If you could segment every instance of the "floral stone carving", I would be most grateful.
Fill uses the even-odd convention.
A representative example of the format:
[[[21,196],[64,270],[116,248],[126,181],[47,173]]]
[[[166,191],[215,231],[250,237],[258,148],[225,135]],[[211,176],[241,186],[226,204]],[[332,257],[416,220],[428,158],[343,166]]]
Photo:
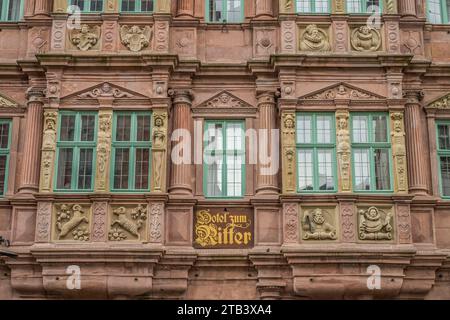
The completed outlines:
[[[304,240],[337,240],[337,234],[336,229],[333,225],[333,218],[330,213],[326,210],[319,208],[314,209],[305,211],[302,219],[303,237]]]
[[[365,52],[369,52],[378,51],[381,46],[381,36],[379,32],[375,29],[369,27],[365,25],[360,27],[353,30],[351,36],[351,44],[353,49],[357,51]]]
[[[149,26],[141,27],[134,25],[133,26],[123,25],[120,29],[120,35],[122,43],[125,46],[131,51],[138,52],[149,46],[153,33],[152,29]]]
[[[117,208],[112,210],[113,215],[111,224],[110,225],[109,240],[113,241],[134,240],[141,240],[141,237],[145,228],[145,222],[147,219],[147,205],[143,205],[139,204],[136,208],[131,208],[124,206],[117,207]]]
[[[82,205],[78,204],[62,204],[56,207],[55,224],[55,239],[60,240],[68,240],[89,241],[89,225],[88,210],[83,209]]]
[[[300,51],[330,51],[330,46],[327,33],[323,30],[318,28],[316,24],[312,24],[307,26],[305,30],[302,34],[300,40]]]
[[[359,221],[359,240],[393,240],[393,228],[391,223],[393,217],[391,212],[385,212],[385,211],[372,206],[365,210],[361,209],[358,211]]]
[[[81,29],[76,29],[72,30],[69,36],[71,43],[81,51],[87,51],[91,49],[96,46],[100,37],[101,30],[99,26],[90,26],[86,24],[82,24]]]

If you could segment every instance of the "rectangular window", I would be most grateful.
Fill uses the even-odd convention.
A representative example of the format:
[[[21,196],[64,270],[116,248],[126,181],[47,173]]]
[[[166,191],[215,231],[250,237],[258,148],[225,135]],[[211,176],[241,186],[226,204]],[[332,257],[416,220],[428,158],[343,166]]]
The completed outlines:
[[[297,0],[297,12],[300,13],[329,13],[330,11],[330,1],[328,0]]]
[[[352,132],[351,136],[352,140],[354,191],[392,191],[391,174],[391,149],[389,133],[389,119],[388,114],[352,114]]]
[[[296,131],[298,171],[298,192],[336,192],[336,162],[335,139],[335,118],[333,114],[329,113],[297,113],[296,125]]]
[[[437,122],[437,147],[438,159],[440,171],[440,183],[441,195],[444,197],[450,197],[450,124],[449,120],[444,122]]]
[[[153,12],[154,10],[154,0],[121,0],[121,12],[132,12],[136,13],[147,12]]]
[[[57,191],[93,191],[93,184],[95,164],[95,156],[97,129],[97,114],[94,112],[80,112],[62,111],[59,116],[57,149],[56,188]]]
[[[112,152],[113,165],[112,166],[112,184],[111,189],[114,191],[150,191],[150,185],[151,146],[151,113],[147,112],[118,112],[114,114]]]
[[[23,14],[23,8],[24,0],[0,0],[0,21],[18,21],[22,18]]]
[[[11,120],[7,119],[0,119],[0,197],[6,193],[7,185],[8,172],[9,158],[11,139]]]
[[[449,15],[450,13],[450,1],[448,0],[427,0],[427,9],[428,21],[434,24],[445,24],[449,23],[450,19]]]
[[[207,121],[205,126],[204,147],[204,192],[207,197],[215,197],[219,198],[228,197],[242,197],[244,192],[245,166],[245,146],[244,121]]]
[[[206,0],[206,9],[208,20],[208,22],[231,23],[239,23],[243,21],[243,0]]]
[[[382,1],[378,0],[347,0],[347,13],[365,13],[382,12]]]
[[[70,4],[74,6],[78,6],[81,12],[89,13],[90,12],[103,12],[103,0],[70,0]]]

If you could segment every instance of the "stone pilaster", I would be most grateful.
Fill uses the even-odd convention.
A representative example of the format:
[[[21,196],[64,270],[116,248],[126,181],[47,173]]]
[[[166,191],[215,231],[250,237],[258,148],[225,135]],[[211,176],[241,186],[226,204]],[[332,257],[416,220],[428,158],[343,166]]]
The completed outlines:
[[[192,124],[191,109],[193,96],[190,90],[186,89],[177,89],[175,90],[170,90],[170,94],[173,99],[173,131],[180,129],[187,133],[192,133]],[[183,163],[180,159],[170,159],[171,167],[171,175],[169,192],[172,194],[188,195],[192,195],[192,184],[191,182],[192,176],[190,163]],[[189,162],[192,157],[191,149],[192,141],[191,137],[182,136],[179,142],[175,141],[173,143],[172,150],[176,147],[178,143],[182,143],[186,148],[183,148],[183,152],[190,152],[189,157],[185,154],[180,154],[180,157],[189,158]],[[189,146],[189,150],[185,150],[188,146]]]
[[[119,11],[119,7],[118,2],[120,1],[114,0],[107,0],[105,6],[105,13],[118,13]]]
[[[110,160],[111,148],[112,126],[112,110],[100,110],[98,118],[99,119],[98,124],[97,154],[96,170],[95,187],[96,192],[109,192],[109,174]]]
[[[275,93],[271,92],[266,92],[258,95],[259,123],[260,132],[259,137],[259,155],[257,178],[257,183],[256,194],[276,194],[279,192],[278,179],[279,160],[277,154],[279,149],[277,144],[278,138],[273,136],[276,129],[277,109],[275,99]],[[261,156],[268,158],[266,159],[261,159]],[[264,147],[266,152],[262,152]],[[264,136],[266,138],[261,141]]]
[[[398,10],[398,6],[397,4],[398,0],[384,0],[383,6],[384,8],[384,12],[387,14],[397,14]]]
[[[294,0],[279,0],[279,12],[282,13],[295,13],[295,7],[296,5]]]
[[[282,155],[281,153],[282,161],[282,189],[283,193],[296,193],[297,188],[296,169],[296,160],[295,123],[295,111],[283,111],[281,118],[282,119],[281,126],[281,133]]]
[[[405,134],[404,129],[404,116],[402,112],[390,112],[391,122],[391,130],[392,152],[394,167],[394,191],[397,193],[408,193],[408,178],[406,158]]]
[[[155,12],[158,13],[170,13],[171,9],[171,0],[156,0],[156,5]],[[192,0],[191,2],[193,2]]]
[[[33,15],[34,14],[35,0],[27,0],[25,1],[24,10],[24,15],[25,17],[29,17]]]
[[[194,13],[194,1],[190,0],[177,0],[177,16],[186,16],[193,17]]]
[[[345,9],[345,0],[334,0],[336,1],[332,1],[332,13],[335,14],[344,14],[346,10]]]
[[[398,0],[399,2],[399,9],[401,15],[410,15],[414,16],[416,15],[415,0]]]
[[[44,123],[42,145],[41,167],[40,176],[40,181],[39,192],[44,193],[51,192],[53,188],[53,175],[55,162],[57,125],[58,111],[53,109],[46,109],[44,112]]]
[[[50,0],[35,0],[35,7],[34,14],[37,15],[49,15],[50,9]]]
[[[339,177],[338,186],[339,192],[352,192],[351,173],[351,149],[349,127],[349,114],[348,110],[339,110],[336,114],[337,139],[337,143],[338,177]]]
[[[273,1],[271,0],[256,0],[256,17],[265,16],[269,17],[273,17]]]
[[[66,12],[68,5],[68,0],[54,0],[53,5],[53,12],[58,13],[66,13]]]
[[[154,111],[152,117],[153,117],[152,122],[152,175],[151,188],[152,192],[165,192],[166,188],[166,174],[167,156],[168,116],[167,111],[163,110],[158,111]]]
[[[428,153],[425,141],[426,134],[421,115],[421,105],[419,100],[421,99],[423,93],[418,90],[408,90],[403,95],[408,99],[405,108],[405,120],[407,163],[409,170],[408,178],[409,182],[409,189],[411,193],[422,194],[427,194],[427,172],[428,172],[426,156]]]
[[[42,89],[32,87],[27,91],[28,99],[27,122],[24,142],[22,172],[21,183],[19,189],[19,193],[33,193],[38,191],[39,187],[39,172],[40,152],[42,126],[43,108],[43,103],[44,94]]]

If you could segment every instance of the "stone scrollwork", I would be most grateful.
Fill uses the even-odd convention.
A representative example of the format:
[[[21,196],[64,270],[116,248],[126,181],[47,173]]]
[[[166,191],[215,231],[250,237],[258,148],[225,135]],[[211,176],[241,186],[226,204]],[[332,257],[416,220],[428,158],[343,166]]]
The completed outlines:
[[[300,40],[300,51],[313,51],[317,52],[322,51],[329,51],[330,49],[329,37],[326,31],[319,28],[316,24],[308,25],[301,35]]]
[[[337,231],[335,226],[333,226],[334,222],[334,218],[326,209],[316,208],[311,210],[305,210],[302,220],[303,240],[337,240]]]
[[[41,174],[40,172],[40,192],[52,192],[52,186],[53,170],[55,161],[56,141],[56,131],[58,112],[53,110],[46,110],[44,113],[44,121],[42,149]]]
[[[429,104],[428,105],[426,108],[429,109],[450,109],[450,93],[449,93],[444,96],[436,100]]]
[[[372,206],[367,209],[358,209],[359,223],[359,240],[393,240],[393,231],[392,222],[393,216],[391,212],[382,210],[376,207]]]
[[[403,118],[404,118],[403,113],[399,112],[392,112],[390,116],[392,120],[392,130],[391,134],[392,140],[392,151],[394,160],[395,184],[395,191],[401,193],[408,193],[407,169],[406,154],[405,138],[405,134]]]
[[[127,47],[130,51],[137,52],[141,51],[149,46],[153,35],[153,31],[150,26],[146,26],[142,27],[135,25],[131,26],[127,25],[122,25],[120,28],[120,35],[122,44]]]
[[[0,94],[0,107],[5,107],[7,108],[12,107],[16,107],[19,105],[16,103],[10,99],[6,97],[5,97]]]
[[[345,192],[351,192],[351,168],[350,170],[351,148],[350,142],[349,125],[348,121],[349,119],[349,113],[346,111],[339,111],[336,113],[337,131],[337,152],[338,158],[339,180],[339,185],[340,191]]]
[[[97,156],[96,176],[95,183],[95,190],[99,192],[104,192],[108,191],[109,172],[110,154],[111,149],[112,121],[112,111],[99,111],[99,128],[98,133]]]
[[[165,161],[167,145],[167,135],[168,115],[166,111],[155,111],[153,114],[152,139],[152,156],[153,160],[152,162],[153,170],[152,181],[153,191],[162,192],[165,188],[165,183],[166,161]]]
[[[296,193],[296,166],[295,131],[295,114],[290,112],[286,112],[282,114],[282,139],[283,161],[283,193]]]
[[[60,241],[65,240],[85,241],[89,241],[90,237],[90,233],[89,229],[90,223],[90,209],[85,208],[79,204],[61,204],[55,206],[54,227],[54,240]]]
[[[380,49],[382,41],[381,39],[381,35],[377,29],[371,28],[366,25],[364,25],[354,29],[351,34],[351,44],[353,49],[357,51],[364,52],[372,52],[377,51]]]
[[[87,51],[96,47],[98,47],[99,40],[100,38],[101,30],[100,26],[91,26],[86,24],[82,24],[80,29],[75,29],[71,31],[69,35],[70,41],[75,47],[82,51]]]
[[[112,210],[112,214],[111,218],[110,229],[108,235],[109,240],[112,241],[135,240],[139,241],[144,240],[145,236],[146,225],[147,215],[147,205],[142,205],[140,204],[135,207],[124,206],[120,206]]]

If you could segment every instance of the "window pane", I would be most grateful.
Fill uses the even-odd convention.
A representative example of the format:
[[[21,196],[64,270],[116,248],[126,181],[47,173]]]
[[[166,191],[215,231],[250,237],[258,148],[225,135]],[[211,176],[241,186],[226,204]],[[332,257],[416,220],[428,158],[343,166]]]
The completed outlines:
[[[389,156],[389,150],[385,149],[375,149],[374,152],[375,176],[375,186],[376,190],[390,190],[390,179]]]
[[[99,12],[103,11],[103,0],[91,0],[90,5],[90,11],[93,12]]]
[[[8,123],[1,123],[0,126],[0,148],[5,149],[7,149],[9,146],[9,132],[10,124]]]
[[[353,142],[358,143],[363,143],[368,142],[368,117],[366,116],[355,116],[353,117],[352,126]]]
[[[137,118],[137,141],[150,141],[150,135],[151,116],[149,115],[138,115]]]
[[[434,23],[439,24],[443,22],[442,19],[440,3],[441,0],[428,0],[427,2],[428,16],[431,23]]]
[[[78,182],[78,189],[82,190],[91,189],[92,187],[91,183],[92,181],[92,177],[93,153],[93,149],[87,149],[83,148],[85,149],[80,149],[79,163]]]
[[[8,16],[8,20],[11,21],[17,21],[20,19],[21,15],[20,8],[20,4],[21,0],[11,0],[9,1]]]
[[[297,12],[302,13],[308,13],[312,12],[312,9],[310,5],[310,0],[297,0]]]
[[[146,148],[147,149],[138,148],[140,149],[136,149],[135,162],[135,184],[134,189],[139,190],[149,189],[149,165],[150,153],[150,149]]]
[[[363,9],[366,10],[363,12],[371,13],[378,12],[382,11],[380,9],[380,5],[379,0],[367,0],[365,9],[364,7]]]
[[[136,9],[136,1],[134,0],[122,0],[121,11],[130,12],[134,12]]]
[[[312,116],[308,115],[301,115],[297,117],[297,139],[298,143],[312,143]]]
[[[223,150],[223,133],[222,135],[223,129],[222,124],[218,123],[213,123],[215,124],[208,124],[205,140],[206,140],[205,151]]]
[[[242,18],[241,9],[241,0],[227,0],[227,22],[241,22]]]
[[[226,129],[226,146],[227,150],[243,150],[243,143],[242,138],[243,134],[241,129],[241,125],[238,123],[228,123]]]
[[[313,150],[298,150],[298,157],[299,179],[299,190],[303,191],[312,190],[314,189],[313,178]]]
[[[315,0],[315,13],[328,13],[329,11],[328,4],[329,6],[329,0]]]
[[[222,159],[215,158],[215,161],[211,164],[207,165],[207,195],[210,196],[219,196],[223,195],[222,184],[222,171],[223,163]]]
[[[74,141],[75,139],[75,122],[76,116],[74,115],[62,115],[61,118],[61,127],[59,128],[60,134],[60,141]]]
[[[350,13],[357,13],[361,12],[360,4],[360,0],[347,0],[347,12]]]
[[[226,175],[227,173],[227,196],[232,196],[237,197],[242,195],[242,156],[238,155],[237,156],[233,155],[228,155],[226,158],[227,170]]]
[[[142,0],[141,5],[141,12],[152,12],[153,10],[153,0]]]
[[[86,8],[84,7],[85,3],[85,0],[72,0],[71,3],[72,5],[77,6],[81,9],[79,10],[82,11]]]
[[[441,124],[443,125],[438,125],[438,137],[439,149],[443,150],[447,150],[450,149],[450,127],[449,125],[445,125]]]
[[[4,195],[5,191],[5,186],[6,180],[5,182],[6,175],[7,157],[7,155],[0,155],[0,195]]]
[[[73,148],[59,148],[58,164],[57,187],[57,189],[70,189],[71,187],[72,168],[73,162]]]
[[[442,193],[443,196],[450,196],[450,156],[440,156],[441,173]]]
[[[129,167],[129,160],[130,150],[127,148],[116,148],[115,151],[114,175],[114,185],[113,183],[115,189],[128,189]]]
[[[222,22],[225,18],[225,16],[223,12],[223,1],[226,1],[224,0],[209,0],[209,17],[210,21],[215,22]]]
[[[329,116],[317,116],[316,126],[317,134],[317,143],[331,143],[332,141],[332,118]]]
[[[334,190],[333,162],[333,150],[318,150],[317,157],[318,155],[318,172],[319,186],[319,190]]]
[[[370,171],[369,150],[367,149],[355,149],[354,152],[355,184],[355,190],[370,190]]]
[[[94,135],[95,131],[95,116],[93,115],[82,115],[81,118],[81,133],[80,137],[81,137],[80,141],[94,141],[95,137]]]
[[[131,137],[130,135],[131,131],[131,115],[119,115],[117,116],[116,141],[130,141]]]
[[[388,142],[387,118],[387,116],[383,115],[382,115],[378,116],[373,116],[372,120],[373,134],[372,141],[377,142]]]

